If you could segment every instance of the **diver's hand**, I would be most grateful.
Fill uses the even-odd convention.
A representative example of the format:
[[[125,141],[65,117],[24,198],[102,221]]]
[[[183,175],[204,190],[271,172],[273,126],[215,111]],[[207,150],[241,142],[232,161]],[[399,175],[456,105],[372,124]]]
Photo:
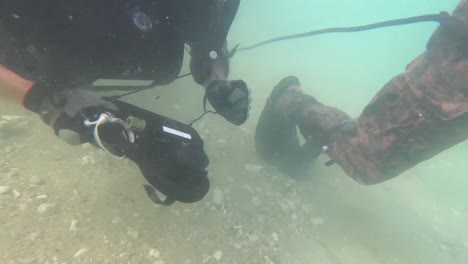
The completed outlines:
[[[100,114],[105,112],[118,113],[118,108],[113,104],[83,89],[75,88],[65,89],[49,92],[51,87],[45,87],[40,84],[36,84],[26,96],[31,98],[25,98],[29,105],[25,105],[25,107],[39,114],[45,123],[54,129],[55,133],[68,144],[75,145],[92,141],[91,129],[84,125],[84,121],[96,119]]]
[[[241,80],[227,81],[216,80],[211,82],[206,89],[206,97],[215,110],[227,120],[233,124],[237,125],[241,125],[247,120],[250,107],[250,93],[245,82]]]
[[[97,96],[82,89],[75,88],[73,89],[67,89],[53,94],[50,101],[53,106],[46,112],[41,113],[41,116],[45,123],[52,127],[58,136],[64,141],[69,144],[74,145],[93,141],[91,134],[92,129],[85,126],[84,123],[85,120],[94,120],[98,118],[100,114],[105,112],[118,113],[118,108],[113,104],[104,100]]]

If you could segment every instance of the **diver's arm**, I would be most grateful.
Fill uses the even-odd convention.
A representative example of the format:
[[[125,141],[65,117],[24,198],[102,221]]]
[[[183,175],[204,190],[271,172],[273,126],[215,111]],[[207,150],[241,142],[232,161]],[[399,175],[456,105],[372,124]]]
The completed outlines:
[[[240,0],[231,0],[229,1],[221,1],[217,4],[212,1],[206,1],[203,6],[197,8],[204,8],[199,11],[194,11],[193,15],[197,15],[203,14],[204,20],[196,19],[200,24],[194,22],[185,30],[193,33],[185,36],[186,43],[191,46],[191,57],[190,68],[195,81],[206,88],[210,82],[217,80],[226,80],[229,73],[229,59],[233,55],[229,53],[227,46],[227,37],[230,29],[238,10],[240,4]]]
[[[209,51],[205,49],[192,49],[192,54],[191,69],[194,80],[201,85],[205,87],[205,97],[218,114],[222,115],[227,120],[233,124],[240,125],[246,121],[250,107],[250,92],[245,82],[241,80],[226,80],[229,72],[229,66],[228,55],[224,47],[221,51],[217,52],[213,50]]]
[[[20,76],[2,65],[0,65],[0,97],[5,98],[16,101],[22,104],[24,98],[26,94],[31,88],[33,86],[34,82],[25,79]]]
[[[89,133],[84,133],[87,131],[83,124],[82,116],[78,114],[83,112],[88,109],[92,109],[98,111],[115,113],[119,111],[114,104],[103,100],[80,89],[58,89],[55,93],[51,86],[38,82],[27,80],[0,64],[0,96],[9,100],[16,101],[28,110],[38,114],[45,123],[53,128],[58,136],[61,130],[75,131],[74,138],[70,137],[71,133],[68,133],[68,138],[61,138],[66,142],[73,145],[86,142],[90,140]]]
[[[227,79],[228,71],[222,61],[223,60],[218,59],[216,60],[215,60],[211,63],[210,72],[208,79],[203,82],[202,86],[206,89],[211,82],[214,81],[219,80],[223,80],[223,81]]]
[[[186,42],[191,46],[191,58],[190,67],[194,80],[205,88],[205,97],[214,109],[227,120],[233,124],[240,125],[244,123],[248,116],[250,101],[249,91],[245,82],[241,80],[235,80],[227,81],[229,70],[229,58],[233,55],[228,52],[227,47],[226,40],[229,29],[237,11],[239,4],[239,0],[233,0],[215,4],[210,2],[211,8],[207,9],[207,20],[203,26],[206,30],[200,31],[195,29],[196,34],[192,34],[191,37],[186,38]]]
[[[205,88],[213,81],[219,80],[223,81],[227,79],[229,72],[229,56],[227,51],[226,44],[222,45],[224,46],[212,51],[208,48],[193,46],[191,48],[191,54],[190,69],[192,73],[194,80]]]

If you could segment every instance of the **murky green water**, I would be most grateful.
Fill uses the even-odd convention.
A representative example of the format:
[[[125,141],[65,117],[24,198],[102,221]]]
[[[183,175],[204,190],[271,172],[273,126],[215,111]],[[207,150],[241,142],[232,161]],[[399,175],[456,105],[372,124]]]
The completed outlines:
[[[351,34],[329,35],[284,42],[237,54],[231,63],[231,79],[243,78],[253,91],[253,105],[250,119],[241,127],[234,127],[216,115],[209,115],[195,125],[204,140],[211,161],[209,170],[212,188],[204,200],[195,204],[176,204],[170,207],[155,206],[147,197],[142,188],[145,181],[134,164],[127,161],[115,160],[91,146],[69,146],[57,139],[39,118],[8,102],[0,102],[0,186],[6,186],[0,197],[0,263],[118,263],[197,264],[201,263],[350,264],[354,263],[459,264],[468,262],[468,185],[466,156],[468,144],[461,144],[416,167],[392,180],[375,186],[362,186],[350,179],[337,166],[325,167],[326,158],[322,157],[315,162],[308,178],[300,181],[288,178],[260,160],[255,153],[253,139],[256,122],[272,87],[283,77],[293,74],[300,78],[304,90],[325,103],[336,106],[353,116],[357,116],[373,95],[392,77],[401,72],[410,61],[425,50],[426,43],[437,24],[426,23]],[[452,11],[458,1],[400,0],[363,1],[243,0],[229,36],[230,44],[248,45],[272,37],[332,26],[348,26],[442,11]],[[128,97],[128,101],[185,122],[194,119],[201,111],[202,90],[188,78],[177,81],[171,85]],[[155,101],[156,95],[165,99]]]

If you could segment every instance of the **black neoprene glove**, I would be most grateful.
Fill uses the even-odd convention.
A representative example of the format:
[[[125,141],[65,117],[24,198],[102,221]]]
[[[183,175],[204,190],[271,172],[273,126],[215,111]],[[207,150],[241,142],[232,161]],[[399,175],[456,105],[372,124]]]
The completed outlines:
[[[227,81],[216,80],[210,83],[206,89],[206,97],[215,110],[227,120],[235,125],[241,125],[247,120],[250,107],[250,95],[249,90],[245,82],[241,80]]]
[[[96,119],[98,115],[105,112],[118,113],[118,108],[113,104],[100,98],[82,89],[76,88],[53,90],[50,86],[38,83],[34,86],[26,95],[23,103],[24,107],[40,115],[43,121],[48,125],[53,128],[56,134],[66,142],[73,145],[92,141],[91,129],[84,125],[84,120],[88,119],[91,120]]]

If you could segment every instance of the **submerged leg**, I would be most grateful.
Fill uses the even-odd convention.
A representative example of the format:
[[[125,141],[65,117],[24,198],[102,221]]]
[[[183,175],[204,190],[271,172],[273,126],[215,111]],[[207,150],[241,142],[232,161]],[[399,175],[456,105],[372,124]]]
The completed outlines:
[[[279,170],[288,175],[295,178],[304,177],[310,164],[318,155],[309,151],[307,147],[300,145],[298,137],[296,120],[293,116],[294,109],[293,105],[297,96],[302,98],[302,92],[299,88],[299,80],[295,77],[291,76],[283,79],[273,90],[261,114],[256,128],[255,139],[255,145],[257,153],[266,161],[276,166]]]
[[[468,39],[457,33],[457,28],[449,28],[443,25],[434,33],[429,43],[427,51],[410,63],[404,73],[397,76],[384,86],[365,108],[352,129],[345,129],[342,111],[312,102],[306,105],[299,127],[306,137],[320,138],[321,142],[328,147],[327,154],[351,177],[363,184],[375,184],[395,177],[414,166],[467,139],[468,133]],[[460,25],[468,25],[468,0],[460,2],[453,15]],[[458,28],[460,32],[467,32],[468,28]]]

